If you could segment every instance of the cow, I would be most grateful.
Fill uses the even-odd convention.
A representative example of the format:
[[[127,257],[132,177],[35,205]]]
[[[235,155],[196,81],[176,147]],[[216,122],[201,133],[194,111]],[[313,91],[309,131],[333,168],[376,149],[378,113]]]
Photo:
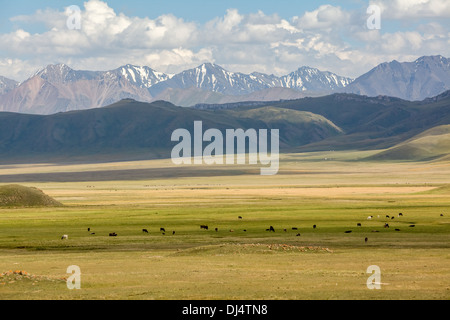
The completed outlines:
[[[109,233],[109,236],[112,237],[117,237],[117,234],[115,233]]]
[[[300,237],[302,235],[299,233],[295,236]]]
[[[345,231],[346,234],[352,233],[351,229],[350,231]]]
[[[399,212],[398,217],[403,217],[403,215],[404,214],[400,213]]]
[[[90,228],[88,228],[87,231],[90,232]]]
[[[142,229],[143,234],[144,233],[148,233],[147,234],[149,233],[147,229]]]
[[[174,231],[173,230],[172,235],[175,235],[176,232]]]
[[[313,229],[316,229],[318,227],[315,225],[313,225]]]
[[[203,229],[207,230],[210,228],[206,225],[201,225],[200,228]]]
[[[357,223],[357,226],[360,227],[363,225],[361,223]]]
[[[215,232],[218,232],[218,228],[215,228]]]
[[[399,232],[401,230],[399,229],[395,229],[396,232]]]
[[[166,232],[165,228],[160,228],[160,232]]]
[[[365,243],[367,243],[368,242],[368,238],[366,237],[365,239]]]
[[[292,228],[293,231],[297,231],[299,229],[295,227]]]
[[[241,216],[239,216],[238,219],[241,220],[244,218]]]
[[[389,224],[386,223],[384,226],[384,228],[389,228]]]
[[[68,235],[64,235],[60,238],[63,240],[68,239]]]
[[[274,230],[273,226],[270,226],[269,231],[271,232],[275,232],[275,228]]]

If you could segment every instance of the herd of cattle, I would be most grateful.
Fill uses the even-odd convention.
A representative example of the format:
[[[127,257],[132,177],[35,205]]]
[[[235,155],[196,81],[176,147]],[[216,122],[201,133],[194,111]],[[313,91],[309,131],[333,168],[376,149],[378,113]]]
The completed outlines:
[[[210,229],[208,225],[200,225],[200,229],[208,231]],[[276,232],[274,227],[270,225],[270,227],[266,229],[266,232]],[[385,218],[390,220],[394,220],[396,218],[393,216],[386,215]],[[116,237],[119,235],[114,232],[109,233],[109,237]],[[162,227],[160,229],[161,234],[164,235],[166,234],[166,229]],[[64,240],[68,239],[68,235],[63,235],[60,239]],[[384,224],[384,228],[391,228],[387,222]],[[143,233],[149,234],[148,229],[142,229]],[[374,216],[369,216],[366,220],[370,220],[374,219]],[[399,213],[398,218],[404,217],[403,213]],[[352,230],[348,230],[344,233],[349,234],[353,232]],[[356,227],[362,227],[362,223],[357,223]],[[298,228],[292,227],[292,231],[298,231]],[[416,224],[410,224],[409,227],[414,228]],[[237,219],[241,220],[244,218],[240,215]],[[219,232],[219,228],[214,228],[215,232]],[[301,236],[300,233],[296,233],[297,238]],[[313,229],[317,229],[317,225],[313,225]],[[366,236],[365,240],[366,244],[368,242],[368,238]],[[175,235],[177,233],[174,231],[172,231],[172,235]],[[396,228],[395,231],[400,232],[400,229]],[[229,232],[234,232],[234,230],[230,228]],[[87,231],[89,232],[92,230],[88,227]],[[288,231],[287,229],[283,229],[284,233]],[[440,213],[440,217],[444,217],[444,215]],[[379,232],[378,230],[374,230],[371,232]],[[93,231],[90,235],[96,235]],[[247,230],[245,229],[242,231],[247,232]],[[380,218],[379,214],[377,218]]]

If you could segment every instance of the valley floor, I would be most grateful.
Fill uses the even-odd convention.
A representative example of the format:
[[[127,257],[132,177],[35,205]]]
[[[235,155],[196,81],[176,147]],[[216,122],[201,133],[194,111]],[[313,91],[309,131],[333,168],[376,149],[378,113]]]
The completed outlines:
[[[207,166],[177,167],[166,160],[92,164],[0,165],[0,184],[18,183],[39,188],[62,203],[64,207],[50,208],[0,208],[0,299],[166,299],[173,300],[196,299],[286,299],[290,300],[317,299],[450,299],[450,162],[374,162],[360,161],[372,153],[355,151],[283,155],[278,176],[263,177],[259,175],[259,168],[244,166],[211,167]],[[67,268],[72,265],[80,266],[81,290],[68,290],[66,282]],[[367,281],[372,274],[367,272],[368,266],[380,267],[381,290],[368,290]],[[201,229],[200,225],[208,225],[208,230]],[[266,231],[271,225],[276,232]],[[109,237],[113,231],[118,237]]]

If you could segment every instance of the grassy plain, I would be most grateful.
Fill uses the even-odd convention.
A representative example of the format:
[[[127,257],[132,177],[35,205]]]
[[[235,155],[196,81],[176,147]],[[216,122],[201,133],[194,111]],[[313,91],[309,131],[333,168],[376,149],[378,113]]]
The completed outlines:
[[[0,208],[0,274],[0,299],[245,299],[450,299],[450,161],[414,162],[377,162],[359,161],[375,152],[354,151],[283,155],[278,176],[260,177],[258,167],[242,166],[212,167],[208,166],[176,167],[166,160],[87,164],[48,164],[0,166],[0,180],[2,184],[16,183],[39,188],[65,206],[54,208]],[[71,264],[81,267],[81,290],[68,290],[65,280],[69,275],[66,271]],[[369,290],[366,285],[369,275],[366,271],[372,264],[381,268],[381,290]],[[14,274],[15,270],[26,271],[26,275]],[[199,225],[209,225],[209,230],[201,230]],[[68,240],[60,240],[63,234],[70,235]],[[118,233],[118,237],[108,237],[110,232]],[[164,235],[159,231],[162,226],[167,231]],[[276,232],[266,232],[271,225]]]

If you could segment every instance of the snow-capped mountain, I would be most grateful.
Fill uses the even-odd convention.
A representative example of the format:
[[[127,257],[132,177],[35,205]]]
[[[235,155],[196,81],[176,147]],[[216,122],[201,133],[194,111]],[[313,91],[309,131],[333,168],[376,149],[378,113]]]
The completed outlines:
[[[307,91],[322,92],[333,91],[344,88],[350,84],[353,80],[353,79],[336,75],[336,74],[327,71],[323,72],[315,68],[305,67],[300,67],[297,71],[293,72],[288,75],[281,77],[281,87],[292,88],[301,91]]]
[[[205,63],[197,67],[184,71],[163,82],[157,84],[150,88],[150,91],[154,97],[167,89],[180,89],[199,88],[208,91],[230,95],[242,95],[272,87],[279,86],[279,79],[274,76],[256,74],[246,75],[248,74],[230,72],[218,65],[209,63]]]
[[[288,75],[281,77],[256,72],[248,74],[230,72],[215,64],[205,63],[195,68],[181,72],[170,79],[162,82],[150,88],[150,92],[155,96],[161,93],[168,88],[179,89],[199,88],[205,90],[230,95],[244,95],[265,89],[281,87],[294,89],[300,91],[323,92],[331,92],[337,89],[342,88],[351,83],[352,79],[339,76],[329,72],[323,72],[313,68],[303,67]]]
[[[445,91],[450,89],[450,60],[439,55],[437,56],[424,56],[412,62],[402,62],[395,61],[383,63],[374,68],[367,73],[359,77],[351,84],[342,91],[352,93],[363,95],[372,96],[384,95],[401,98],[408,100],[423,100],[427,98],[436,96]]]
[[[255,72],[248,74],[237,72],[231,72],[216,64],[206,63],[194,68],[172,75],[159,72],[145,66],[126,65],[110,71],[91,71],[75,70],[64,64],[50,65],[40,70],[27,80],[19,84],[15,81],[0,77],[0,111],[41,114],[45,114],[102,107],[126,98],[147,102],[158,100],[165,100],[186,106],[186,100],[198,103],[226,101],[246,101],[251,98],[255,101],[290,99],[298,92],[303,96],[325,95],[335,92],[346,92],[372,96],[385,95],[411,100],[422,100],[428,97],[436,96],[450,88],[450,60],[440,56],[429,56],[420,58],[413,62],[400,63],[396,61],[381,64],[355,80],[311,67],[303,67],[285,76],[278,76]]]
[[[117,76],[121,76],[131,83],[141,88],[149,88],[158,83],[164,81],[169,80],[173,75],[158,72],[146,66],[141,67],[128,64],[117,69],[110,72],[117,74]]]
[[[53,113],[94,108],[105,106],[126,98],[149,102],[153,99],[148,91],[148,87],[159,81],[169,78],[169,76],[155,72],[149,68],[141,68],[128,65],[111,71],[86,71],[74,70],[64,64],[59,64],[48,66],[37,72],[30,78],[12,90],[0,96],[0,111],[8,111],[37,114],[49,114]]]
[[[19,84],[19,83],[13,80],[0,76],[0,95],[4,94],[12,90],[18,86]]]

